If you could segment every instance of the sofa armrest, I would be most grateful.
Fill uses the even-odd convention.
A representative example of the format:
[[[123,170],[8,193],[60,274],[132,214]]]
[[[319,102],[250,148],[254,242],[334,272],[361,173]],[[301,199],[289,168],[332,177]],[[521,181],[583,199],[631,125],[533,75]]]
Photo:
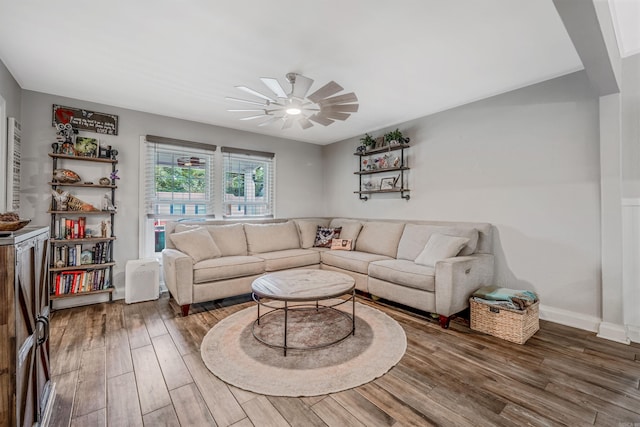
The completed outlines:
[[[189,256],[175,249],[164,249],[162,252],[162,263],[165,283],[171,294],[180,306],[193,303],[193,259]]]
[[[449,258],[437,262],[435,268],[435,292],[436,312],[442,316],[450,316],[467,308],[469,299],[472,293],[483,286],[492,284],[494,272],[494,256],[490,254],[475,254],[473,255]]]

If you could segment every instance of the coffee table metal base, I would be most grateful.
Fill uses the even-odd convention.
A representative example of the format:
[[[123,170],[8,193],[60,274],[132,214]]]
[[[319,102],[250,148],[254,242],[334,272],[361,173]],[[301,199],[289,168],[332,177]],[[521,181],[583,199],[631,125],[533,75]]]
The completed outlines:
[[[270,305],[269,302],[280,300],[269,298],[262,298],[254,293],[252,293],[252,298],[257,304],[258,315],[252,326],[252,333],[255,339],[264,344],[270,347],[283,349],[285,358],[288,350],[314,350],[331,346],[336,344],[355,334],[355,289],[353,289],[349,298],[333,304],[321,304],[319,300],[307,303],[297,303],[291,306],[288,301],[279,301],[285,306],[278,306]],[[287,335],[289,316],[289,312],[294,311],[303,311],[305,310],[332,310],[349,320],[351,323],[351,329],[344,335],[333,341],[319,345],[309,346],[289,346],[287,340]],[[268,342],[257,335],[255,331],[256,326],[264,319],[280,311],[284,311],[284,317],[283,344]],[[338,306],[349,303],[351,302],[352,309],[351,313],[337,309]],[[260,315],[261,307],[266,307],[272,310]],[[263,301],[266,299],[268,302]]]

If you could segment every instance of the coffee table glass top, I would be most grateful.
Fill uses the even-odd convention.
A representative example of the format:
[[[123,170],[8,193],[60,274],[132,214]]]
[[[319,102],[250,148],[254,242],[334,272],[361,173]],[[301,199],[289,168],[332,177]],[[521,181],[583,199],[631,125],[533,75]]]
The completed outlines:
[[[284,301],[306,301],[331,298],[343,295],[351,291],[355,285],[355,281],[351,276],[338,272],[323,270],[300,269],[276,272],[257,278],[252,285],[252,292],[260,297],[271,298]]]

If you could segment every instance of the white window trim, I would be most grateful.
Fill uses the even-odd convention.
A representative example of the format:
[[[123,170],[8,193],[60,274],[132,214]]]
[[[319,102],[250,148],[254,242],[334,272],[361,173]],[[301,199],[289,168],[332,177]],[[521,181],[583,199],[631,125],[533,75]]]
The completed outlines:
[[[155,233],[149,232],[148,221],[150,217],[147,215],[146,196],[146,177],[147,142],[164,143],[171,145],[179,146],[183,143],[187,148],[190,144],[193,146],[204,146],[208,144],[195,143],[148,135],[142,135],[139,139],[139,167],[138,208],[140,213],[139,218],[139,240],[138,255],[139,259],[149,258],[149,254],[156,251],[148,251],[155,246]],[[213,193],[212,207],[216,207],[216,182],[218,178],[217,169],[217,156],[214,154],[211,166],[214,172],[211,181],[211,190]],[[206,218],[211,219],[215,217],[215,212],[213,211],[205,216],[196,216],[199,218]],[[215,153],[218,148],[214,145],[210,145],[205,148]],[[186,215],[179,218],[192,218],[195,216]]]
[[[248,219],[271,218],[276,218],[276,158],[275,153],[256,151],[223,146],[221,149],[222,154],[221,159],[221,170],[222,174],[221,185],[221,198],[222,218],[226,220],[239,220]],[[271,207],[271,212],[266,215],[251,215],[243,216],[226,215],[227,204],[226,199],[226,155],[245,155],[252,156],[257,160],[263,161],[267,160],[270,161],[270,172],[268,185],[270,189],[270,199],[268,203]],[[264,205],[264,202],[259,202],[245,201],[239,204],[248,206],[255,205]]]

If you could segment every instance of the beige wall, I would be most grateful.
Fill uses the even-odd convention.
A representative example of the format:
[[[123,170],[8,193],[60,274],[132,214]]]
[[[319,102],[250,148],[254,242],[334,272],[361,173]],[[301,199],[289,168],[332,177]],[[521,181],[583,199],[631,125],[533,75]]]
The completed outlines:
[[[398,218],[442,220],[486,221],[496,225],[497,271],[496,283],[507,287],[532,289],[539,293],[543,304],[596,318],[600,318],[600,188],[598,110],[598,98],[593,95],[584,71],[396,126],[411,137],[409,181],[412,199],[404,201],[397,195],[375,195],[367,202],[360,201],[353,191],[357,190],[358,178],[353,173],[359,162],[353,154],[358,143],[358,137],[327,146],[324,151],[326,204],[331,215],[376,218]]]
[[[51,143],[55,141],[55,133],[51,123],[52,103],[119,115],[119,134],[115,136],[85,133],[89,136],[98,137],[119,150],[118,165],[120,179],[115,201],[119,208],[115,220],[115,229],[118,239],[115,244],[115,286],[121,290],[124,286],[124,269],[127,260],[138,259],[139,211],[139,154],[140,136],[149,134],[218,145],[272,152],[276,154],[277,170],[276,213],[278,217],[310,216],[325,214],[325,206],[320,196],[322,192],[322,169],[321,146],[298,142],[140,112],[30,91],[23,91],[22,106],[22,119],[23,125],[21,215],[32,218],[34,223],[48,225],[50,220],[46,212],[50,202],[50,188],[45,184],[50,181],[52,163],[47,155],[51,150]],[[94,172],[86,166],[77,165],[77,171],[83,179],[98,179]],[[222,191],[221,155],[218,148],[217,195]],[[216,218],[222,218],[222,203],[216,203]]]

